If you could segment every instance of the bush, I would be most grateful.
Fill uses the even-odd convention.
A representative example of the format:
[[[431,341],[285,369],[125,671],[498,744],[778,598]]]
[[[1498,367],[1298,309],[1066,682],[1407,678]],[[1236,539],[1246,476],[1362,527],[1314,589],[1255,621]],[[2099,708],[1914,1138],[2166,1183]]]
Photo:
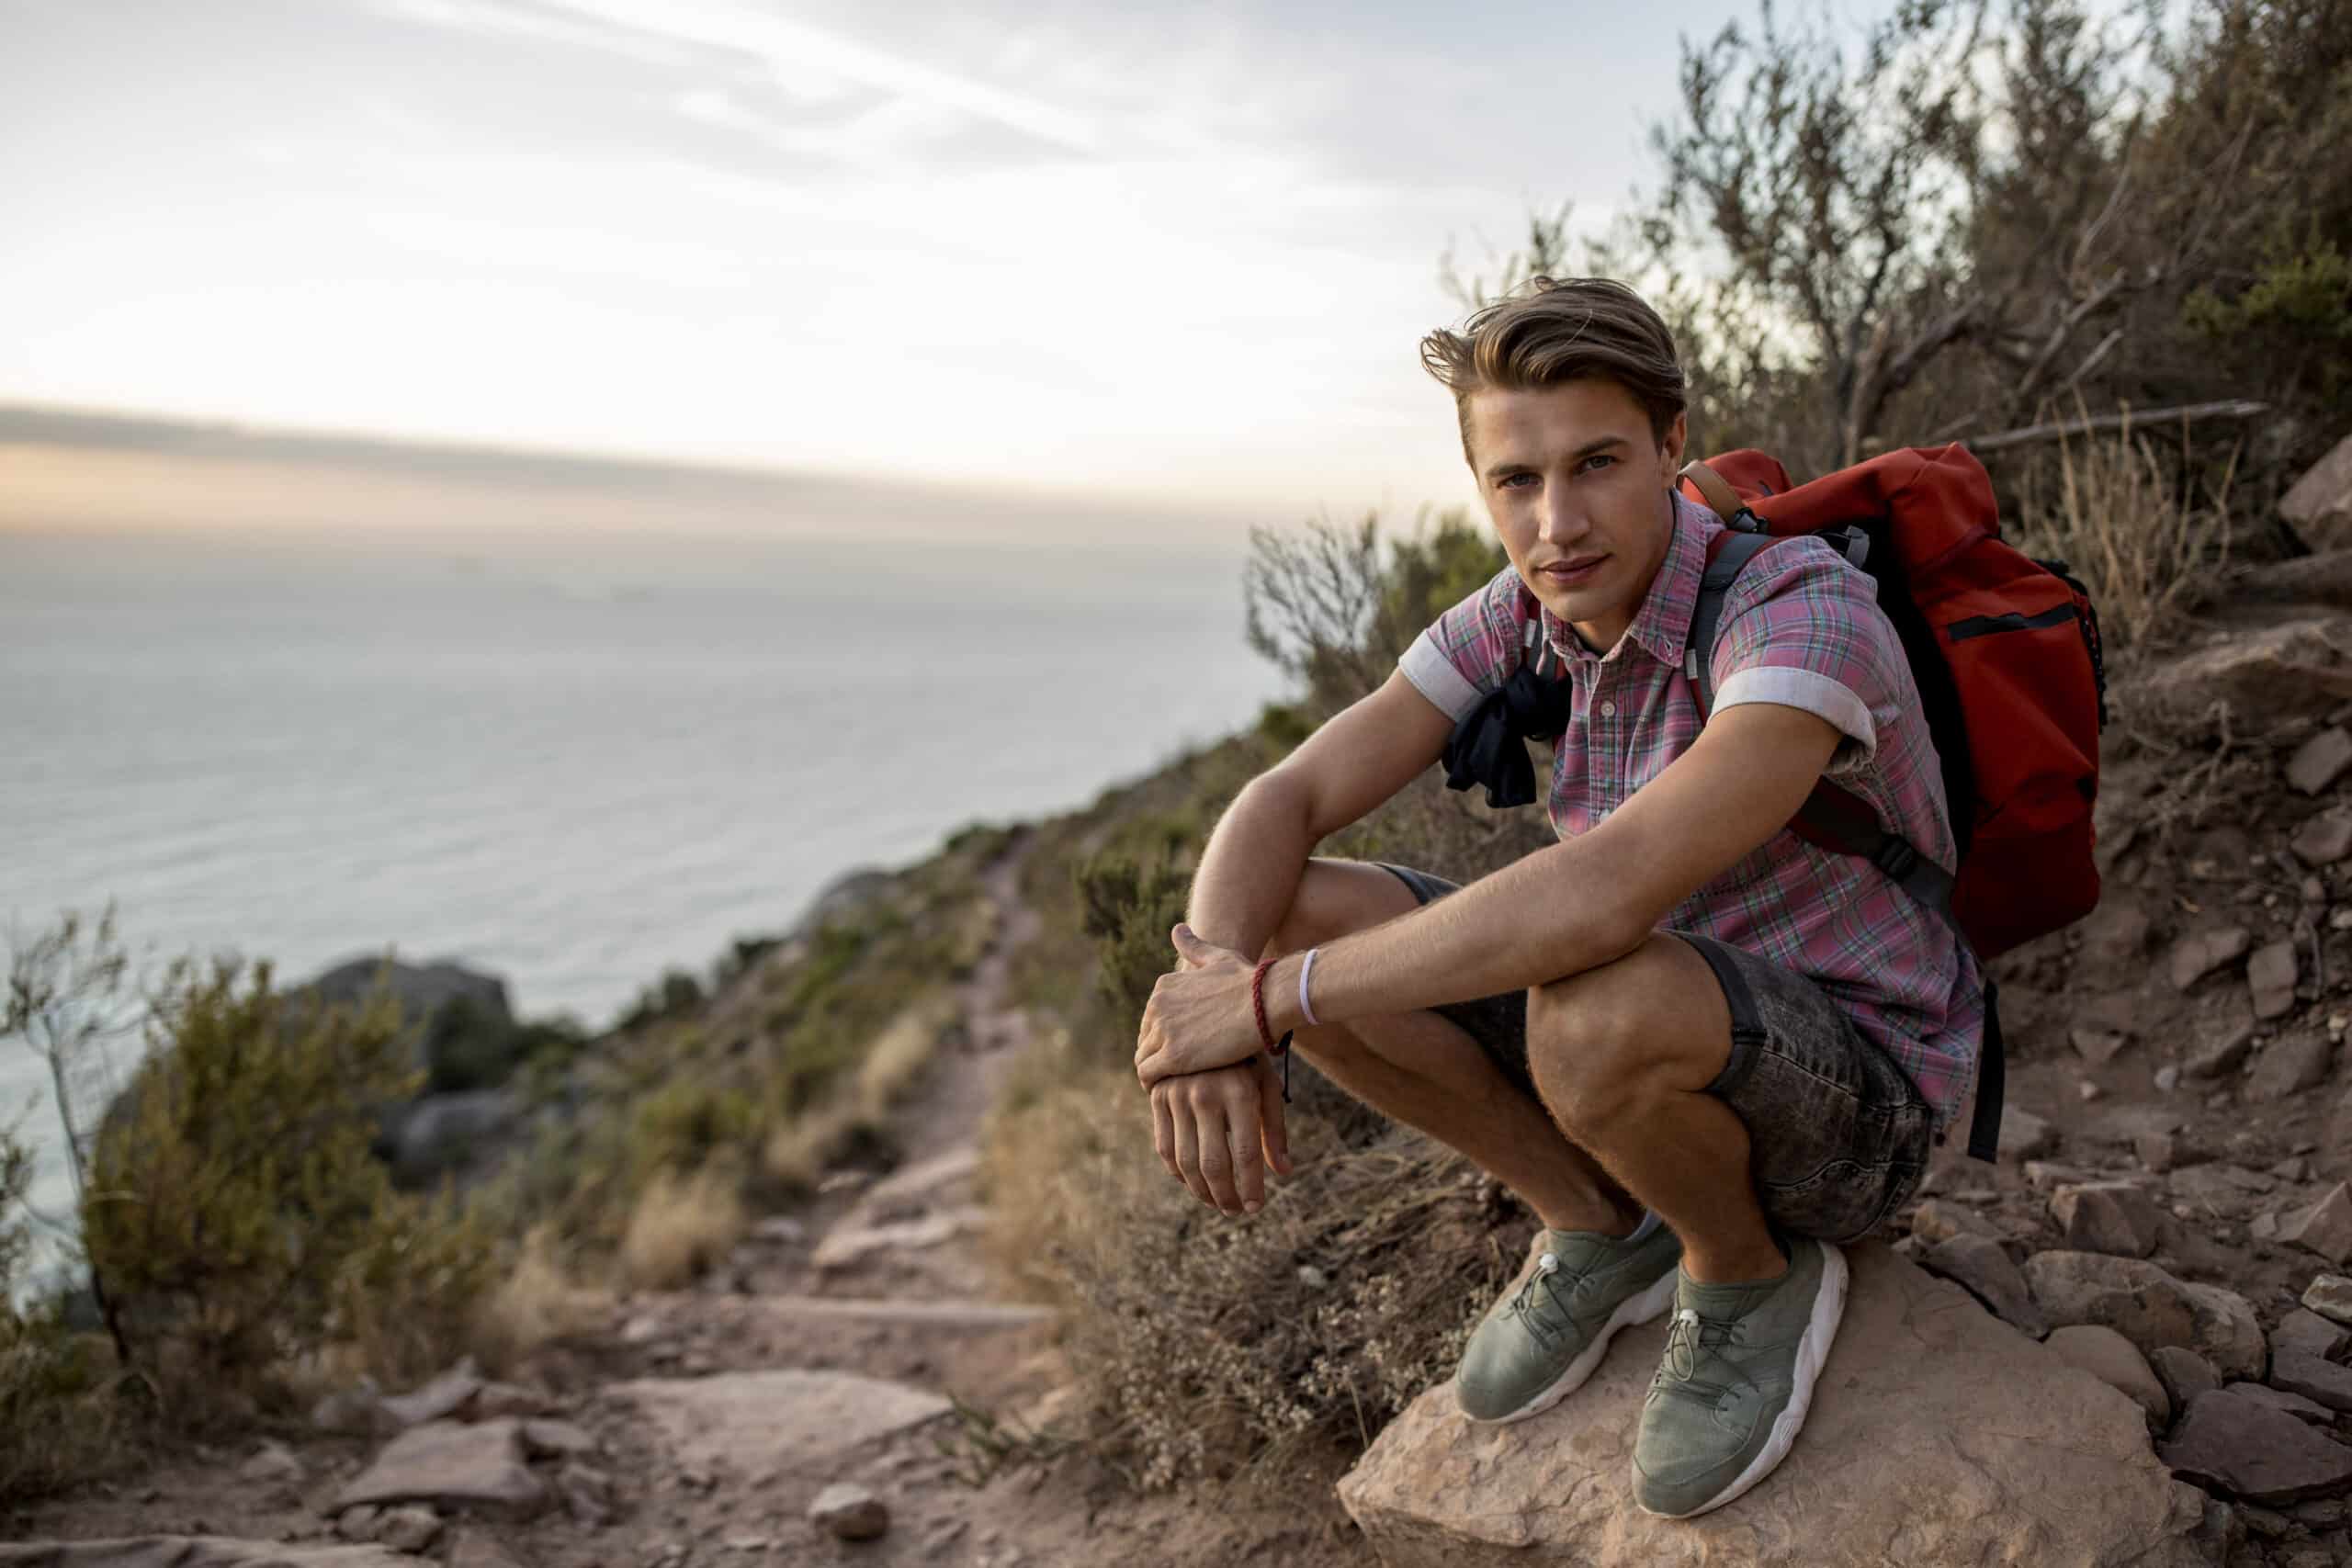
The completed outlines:
[[[74,1333],[66,1323],[62,1297],[54,1294],[18,1304],[30,1236],[20,1218],[33,1177],[30,1153],[9,1127],[0,1128],[0,1506],[24,1502],[102,1472],[116,1456],[119,1443],[134,1423],[133,1412],[114,1398],[114,1359],[103,1337]]]
[[[222,961],[207,972],[175,964],[154,1002],[150,1059],[99,1138],[81,1217],[85,1245],[140,1369],[161,1394],[165,1415],[188,1423],[282,1396],[281,1368],[341,1334],[360,1334],[393,1356],[387,1375],[401,1375],[419,1333],[451,1334],[495,1262],[486,1236],[471,1231],[452,1207],[400,1197],[369,1151],[372,1105],[406,1098],[417,1086],[393,1002],[381,989],[365,1008],[288,1008],[261,963],[241,987],[239,965]]]

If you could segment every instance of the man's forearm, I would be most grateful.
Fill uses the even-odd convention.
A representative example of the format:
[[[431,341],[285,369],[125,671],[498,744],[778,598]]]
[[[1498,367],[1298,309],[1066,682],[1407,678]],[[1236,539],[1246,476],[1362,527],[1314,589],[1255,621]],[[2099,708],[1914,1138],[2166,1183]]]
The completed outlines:
[[[1520,989],[1584,971],[1623,955],[1648,934],[1608,874],[1609,845],[1588,837],[1546,847],[1409,914],[1323,944],[1315,962],[1310,999],[1321,1022],[1398,1012]],[[1301,954],[1281,959],[1264,986],[1270,1022],[1277,1033],[1303,1023],[1296,999]]]
[[[1256,959],[1279,928],[1295,895],[1313,845],[1306,809],[1282,784],[1261,779],[1241,791],[1213,830],[1193,881],[1185,920],[1193,931],[1209,942]]]

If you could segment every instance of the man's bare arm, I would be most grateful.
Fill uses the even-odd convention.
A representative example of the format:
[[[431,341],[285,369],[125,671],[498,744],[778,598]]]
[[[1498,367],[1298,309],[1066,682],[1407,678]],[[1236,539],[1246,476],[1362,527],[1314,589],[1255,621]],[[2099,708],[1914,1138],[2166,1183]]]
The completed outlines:
[[[1411,914],[1323,945],[1315,968],[1313,1005],[1326,1021],[1423,1008],[1537,985],[1608,963],[1639,946],[1682,899],[1769,840],[1789,821],[1817,782],[1842,738],[1830,723],[1803,709],[1746,703],[1713,716],[1693,746],[1595,829],[1535,852]],[[1297,1025],[1296,955],[1280,963],[1263,988],[1271,1023],[1276,1032]]]

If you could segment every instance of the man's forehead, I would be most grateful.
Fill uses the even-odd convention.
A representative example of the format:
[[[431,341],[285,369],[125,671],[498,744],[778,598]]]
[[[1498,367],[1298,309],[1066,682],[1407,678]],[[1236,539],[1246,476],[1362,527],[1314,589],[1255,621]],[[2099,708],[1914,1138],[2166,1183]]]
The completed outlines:
[[[1648,433],[1649,422],[1644,410],[1624,388],[1607,378],[1588,378],[1539,389],[1483,389],[1471,394],[1466,404],[1467,424],[1481,448],[1528,446],[1583,447],[1596,441],[1613,438],[1634,443]]]

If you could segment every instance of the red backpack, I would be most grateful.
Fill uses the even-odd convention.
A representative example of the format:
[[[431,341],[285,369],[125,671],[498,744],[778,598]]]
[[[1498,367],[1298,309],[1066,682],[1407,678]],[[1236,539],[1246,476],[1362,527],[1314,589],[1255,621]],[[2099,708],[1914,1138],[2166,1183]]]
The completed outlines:
[[[1708,661],[1724,594],[1745,565],[1776,538],[1808,534],[1826,539],[1877,581],[1878,599],[1904,646],[1939,761],[1960,859],[1954,878],[1881,826],[1865,803],[1825,779],[1801,809],[1791,829],[1822,847],[1863,855],[1939,912],[1984,960],[2084,917],[2098,901],[2092,821],[2106,710],[2103,656],[2095,608],[2064,563],[2032,560],[2002,540],[1989,476],[1963,446],[1895,450],[1796,487],[1777,460],[1753,450],[1736,451],[1682,469],[1684,488],[1728,525],[1712,543],[1685,664],[1704,716],[1713,698]],[[1996,1148],[2004,1074],[1996,989],[1985,980],[1986,1023],[1970,1154],[1990,1160]]]

